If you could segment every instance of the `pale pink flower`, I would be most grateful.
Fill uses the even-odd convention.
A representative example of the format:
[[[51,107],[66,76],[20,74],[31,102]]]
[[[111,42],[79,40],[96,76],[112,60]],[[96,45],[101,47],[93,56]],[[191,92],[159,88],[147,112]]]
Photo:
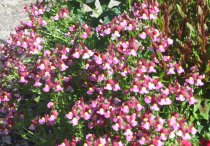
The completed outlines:
[[[45,118],[43,117],[39,119],[39,124],[43,125],[45,122]]]
[[[72,112],[68,112],[70,113],[66,114],[66,119],[67,117],[70,121],[73,117],[73,113]]]
[[[112,126],[113,130],[118,131],[119,131],[119,124],[117,123],[113,125]]]
[[[193,77],[188,77],[190,78],[186,79],[186,82],[192,85],[193,85],[195,81],[194,81]]]
[[[44,88],[43,89],[44,92],[49,92],[50,91],[50,87],[46,84]]]
[[[53,108],[54,107],[54,103],[53,102],[49,102],[47,105],[48,108]]]
[[[147,36],[145,32],[142,32],[142,33],[138,35],[141,39],[146,39]]]
[[[78,125],[78,123],[79,119],[75,117],[69,122],[74,126]]]

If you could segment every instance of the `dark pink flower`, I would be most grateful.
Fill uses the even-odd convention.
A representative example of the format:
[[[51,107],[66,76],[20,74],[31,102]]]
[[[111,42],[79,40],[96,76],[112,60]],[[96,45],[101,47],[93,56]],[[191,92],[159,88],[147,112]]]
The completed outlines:
[[[182,140],[181,145],[182,146],[191,146],[193,145],[189,142],[185,140]]]

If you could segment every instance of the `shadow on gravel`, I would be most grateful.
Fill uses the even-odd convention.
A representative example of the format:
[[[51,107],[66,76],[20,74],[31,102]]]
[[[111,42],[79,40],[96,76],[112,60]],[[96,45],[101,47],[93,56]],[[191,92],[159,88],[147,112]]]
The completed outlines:
[[[4,40],[0,39],[0,44],[5,44],[8,43]]]

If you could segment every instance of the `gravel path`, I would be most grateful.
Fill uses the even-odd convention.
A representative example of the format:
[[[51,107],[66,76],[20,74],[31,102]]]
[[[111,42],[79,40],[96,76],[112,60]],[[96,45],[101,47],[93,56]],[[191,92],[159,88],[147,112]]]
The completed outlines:
[[[16,26],[17,27],[20,23],[20,21],[25,21],[27,20],[27,16],[25,12],[23,10],[24,6],[34,2],[36,2],[36,0],[0,0],[0,40],[1,42],[7,40],[7,37],[8,39],[10,33],[14,32]]]

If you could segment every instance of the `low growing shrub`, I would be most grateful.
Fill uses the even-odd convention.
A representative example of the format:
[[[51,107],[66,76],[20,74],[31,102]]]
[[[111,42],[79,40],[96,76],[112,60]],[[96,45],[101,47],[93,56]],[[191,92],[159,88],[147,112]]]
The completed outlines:
[[[50,3],[43,2],[24,8],[30,13],[30,21],[22,24],[8,40],[8,44],[1,48],[1,59],[3,66],[1,77],[2,88],[0,101],[2,105],[1,112],[5,114],[0,127],[1,134],[7,134],[13,126],[21,136],[37,145],[57,145],[61,146],[80,145],[114,145],[118,146],[127,145],[153,145],[157,146],[168,145],[191,145],[191,141],[198,144],[197,130],[190,118],[198,100],[194,95],[194,91],[204,85],[203,80],[206,75],[200,74],[197,66],[183,67],[178,57],[173,55],[173,51],[168,50],[169,45],[173,49],[173,41],[160,31],[154,20],[158,19],[159,6],[157,2],[150,3],[146,2],[134,2],[130,10],[124,12],[110,20],[110,22],[100,24],[95,27],[87,15],[75,9],[78,2],[55,1]]]

